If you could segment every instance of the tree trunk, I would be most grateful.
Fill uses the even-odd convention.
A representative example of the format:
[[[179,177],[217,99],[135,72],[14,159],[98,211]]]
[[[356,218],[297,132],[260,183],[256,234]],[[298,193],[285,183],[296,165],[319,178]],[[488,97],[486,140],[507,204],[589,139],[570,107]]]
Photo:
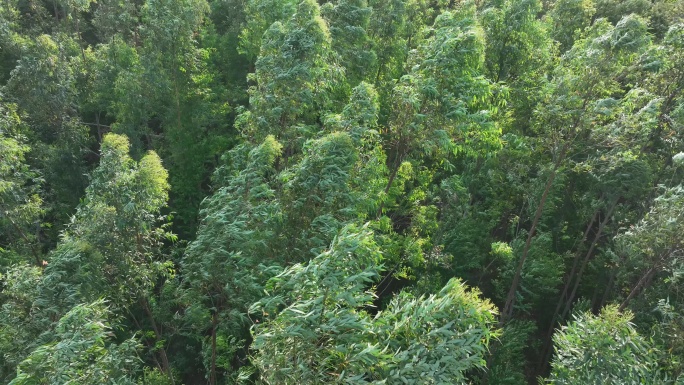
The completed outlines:
[[[217,312],[214,312],[212,316],[212,325],[211,348],[211,359],[210,378],[210,382],[209,380],[210,385],[216,385],[216,368],[217,346],[216,342],[217,336],[217,331],[218,317]]]
[[[656,266],[654,265],[643,275],[636,285],[631,291],[627,298],[622,302],[619,308],[619,311],[624,311],[624,310],[632,299],[640,292],[642,288],[646,286],[646,282],[651,279],[651,275],[655,273]]]
[[[586,253],[574,285],[563,312],[559,318],[564,319],[568,314],[570,310],[585,269],[599,240],[606,225],[610,219],[614,210],[617,206],[618,198],[616,198],[607,213],[603,221],[600,223],[599,228],[593,240],[589,250]]]
[[[388,193],[398,172],[399,166],[396,166],[391,173],[389,177],[388,182],[385,189],[384,190],[384,195],[383,199],[380,203],[376,216],[379,218],[382,216],[382,212],[384,207],[384,199],[386,199]]]
[[[517,289],[520,281],[522,270],[530,249],[531,241],[535,233],[543,211],[547,198],[556,176],[559,168],[563,161],[570,142],[566,141],[554,165],[537,208],[532,224],[526,240],[522,255],[516,269],[511,286],[507,295],[506,302],[500,317],[499,328],[512,316]]]
[[[555,329],[556,322],[558,319],[558,313],[559,313],[567,295],[570,285],[579,265],[581,253],[577,250],[570,273],[566,277],[566,281],[562,292],[560,296],[553,314],[553,316],[547,332],[542,353],[541,358],[538,364],[538,369],[540,370],[545,366],[548,361],[551,342],[551,338]],[[586,228],[581,241],[580,246],[585,243],[590,231],[598,217],[600,210],[596,210],[591,220]]]
[[[157,325],[146,298],[142,298],[141,303],[143,309],[149,320],[155,335],[156,341],[161,341],[163,338],[161,331]],[[163,346],[159,349],[159,353],[161,360],[162,371],[168,376],[172,384],[174,383],[173,375],[172,374],[170,368],[169,360],[164,347]]]
[[[585,269],[602,234],[606,224],[610,219],[615,208],[617,206],[618,198],[616,198],[603,219],[600,224],[596,234],[593,239],[589,249],[585,254],[577,276],[574,280],[574,285],[567,299],[565,298],[568,294],[568,290],[573,280],[579,260],[577,257],[575,263],[566,283],[558,303],[551,323],[548,330],[545,342],[545,347],[543,351],[542,359],[539,366],[540,368],[549,362],[552,351],[551,347],[552,343],[552,337],[556,324],[557,320],[564,320],[567,316],[574,300]],[[558,313],[563,303],[566,303],[563,310],[559,315]],[[585,239],[588,234],[589,228],[585,230]],[[592,224],[597,215],[595,214]]]

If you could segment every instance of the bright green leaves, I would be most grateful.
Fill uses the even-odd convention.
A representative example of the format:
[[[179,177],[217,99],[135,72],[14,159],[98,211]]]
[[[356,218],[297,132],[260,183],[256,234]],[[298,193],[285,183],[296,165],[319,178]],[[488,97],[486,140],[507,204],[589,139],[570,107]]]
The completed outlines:
[[[245,3],[246,24],[240,34],[240,42],[238,50],[252,62],[256,61],[260,51],[264,33],[269,29],[274,22],[283,22],[290,18],[296,11],[296,2],[292,0],[285,1],[281,0],[250,0]]]
[[[345,75],[350,86],[354,87],[362,80],[367,79],[370,71],[375,67],[376,55],[371,48],[371,42],[367,33],[372,11],[365,0],[341,0],[334,3],[327,3],[326,8],[322,9],[324,17],[328,20],[333,49],[339,56],[339,61],[345,68]]]
[[[39,194],[41,179],[26,163],[25,156],[29,148],[14,138],[19,136],[21,129],[21,123],[13,106],[0,104],[0,235],[0,254],[3,260],[0,264],[5,267],[12,259],[16,259],[16,254],[26,257],[31,255],[36,264],[41,265],[41,258],[36,237],[36,229],[40,230],[39,219],[43,213],[42,200]]]
[[[591,24],[592,18],[596,11],[593,0],[561,0],[554,5],[550,13],[550,17],[552,25],[551,30],[551,37],[560,43],[561,52],[564,52],[571,48],[574,42],[583,31],[587,27]]]
[[[496,335],[493,331],[496,309],[488,300],[482,300],[478,290],[468,290],[460,280],[455,278],[450,280],[438,294],[425,297],[414,297],[404,292],[392,299],[387,309],[376,316],[376,322],[380,323],[379,339],[382,346],[394,353],[393,359],[383,367],[381,378],[387,378],[388,383],[426,383],[426,382],[459,384],[467,381],[466,373],[475,369],[482,369],[486,366],[485,357],[490,340]]]
[[[329,249],[307,263],[294,265],[270,281],[267,288],[271,295],[263,299],[254,306],[252,311],[259,322],[265,324],[256,326],[253,347],[258,350],[253,362],[260,371],[261,381],[266,384],[295,383],[341,383],[352,380],[360,381],[368,367],[373,364],[381,348],[369,345],[367,341],[371,331],[371,318],[361,309],[372,304],[373,294],[366,289],[379,277],[381,255],[368,230],[349,227],[340,233]]]
[[[2,282],[2,291],[0,291],[0,358],[0,381],[7,384],[16,374],[16,367],[38,343],[37,337],[45,331],[45,327],[49,325],[49,320],[37,316],[33,306],[33,302],[38,292],[37,288],[42,277],[42,271],[40,267],[21,264],[16,264],[0,273],[0,282]]]
[[[481,74],[484,58],[484,43],[482,33],[475,18],[474,8],[465,6],[457,12],[445,12],[437,17],[430,35],[412,59],[412,71],[401,79],[394,89],[392,97],[392,112],[388,123],[393,141],[389,156],[396,156],[400,161],[392,166],[397,167],[412,151],[432,156],[444,151],[474,153],[490,151],[499,147],[497,129],[486,120],[486,111],[480,111],[479,107],[485,105],[491,91],[489,83]]]
[[[575,384],[597,385],[602,384],[623,384],[627,385],[648,384],[663,384],[657,375],[654,354],[646,339],[638,335],[631,322],[632,317],[631,313],[621,314],[615,306],[608,306],[597,316],[587,313],[580,315],[572,322],[558,331],[554,338],[556,352],[552,365],[552,371],[549,382],[556,385]]]
[[[328,90],[336,80],[332,71],[334,66],[331,62],[330,36],[326,22],[321,18],[318,4],[311,0],[304,0],[297,7],[297,11],[289,20],[272,24],[264,35],[253,79],[258,83],[250,91],[250,112],[246,117],[247,123],[242,128],[243,133],[258,141],[269,135],[273,135],[293,149],[301,146],[305,140],[312,137],[319,129],[313,126],[325,110],[329,102]]]
[[[90,224],[86,225],[90,210],[97,211],[106,207],[113,209],[118,215],[116,222],[120,231],[131,231],[136,232],[148,230],[148,226],[154,222],[159,211],[166,203],[168,196],[168,174],[161,164],[161,159],[151,150],[138,163],[129,157],[129,143],[126,137],[109,133],[103,140],[100,151],[101,155],[99,167],[93,172],[91,182],[86,191],[86,198],[77,211],[75,225],[71,231],[92,231]]]
[[[103,300],[89,304],[76,306],[60,319],[57,324],[53,341],[37,348],[24,360],[19,364],[17,376],[10,384],[15,385],[50,384],[134,384],[134,374],[140,362],[137,356],[138,342],[131,338],[118,344],[111,343],[111,328],[108,322],[110,314]]]
[[[385,214],[394,221],[391,228],[400,235],[392,243],[404,245],[408,249],[393,253],[391,258],[406,253],[414,266],[421,264],[423,254],[434,246],[429,239],[438,227],[433,225],[438,211],[431,203],[432,193],[429,187],[437,170],[449,173],[450,161],[456,157],[473,158],[490,156],[500,148],[500,129],[490,120],[491,84],[482,74],[485,48],[482,30],[477,22],[474,5],[462,5],[457,10],[444,12],[435,18],[433,27],[424,31],[422,44],[411,54],[409,73],[396,82],[389,100],[388,121],[381,134],[388,161],[389,176],[376,217]]]
[[[129,144],[125,137],[109,133],[102,142],[100,166],[93,172],[91,182],[73,220],[53,254],[41,287],[41,306],[49,308],[59,314],[78,303],[93,301],[104,294],[115,309],[126,308],[154,285],[157,275],[165,273],[167,267],[155,257],[155,251],[163,237],[167,236],[163,228],[157,227],[160,209],[166,204],[168,189],[167,175],[157,155],[150,151],[140,162],[136,162],[128,156]]]
[[[262,325],[255,325],[254,347],[258,350],[253,361],[260,371],[260,378],[265,383],[422,383],[426,380],[442,383],[459,383],[465,381],[465,372],[483,366],[486,347],[493,334],[494,308],[489,302],[480,300],[478,291],[468,291],[460,281],[453,279],[435,296],[416,298],[404,292],[395,298],[386,309],[373,317],[369,314],[375,295],[369,289],[379,278],[383,257],[370,232],[364,228],[346,226],[336,238],[329,249],[305,264],[294,265],[270,281],[267,290],[270,294],[251,309]]]

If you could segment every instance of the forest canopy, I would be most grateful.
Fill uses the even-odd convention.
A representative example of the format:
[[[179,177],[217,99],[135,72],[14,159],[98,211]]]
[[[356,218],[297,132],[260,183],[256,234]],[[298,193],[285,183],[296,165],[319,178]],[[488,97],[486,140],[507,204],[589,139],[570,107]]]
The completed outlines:
[[[684,0],[4,0],[0,6],[0,385],[125,384],[137,385],[260,384],[684,385],[684,170]]]

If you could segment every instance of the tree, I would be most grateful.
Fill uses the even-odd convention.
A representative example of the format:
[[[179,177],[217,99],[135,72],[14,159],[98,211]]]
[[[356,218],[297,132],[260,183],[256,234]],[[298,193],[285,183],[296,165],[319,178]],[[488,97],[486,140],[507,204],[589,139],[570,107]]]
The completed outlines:
[[[264,35],[274,22],[285,22],[296,12],[297,4],[294,0],[287,1],[273,0],[248,0],[245,5],[246,22],[240,34],[240,42],[238,49],[250,62],[254,63],[257,59],[259,55]]]
[[[110,314],[103,300],[88,304],[77,305],[62,317],[57,324],[53,341],[38,347],[24,360],[19,365],[16,378],[9,383],[13,385],[46,384],[64,384],[69,383],[84,384],[88,383],[109,384],[135,384],[134,374],[139,362],[136,353],[139,343],[134,339],[129,339],[117,344],[111,342],[109,320]]]
[[[601,110],[596,108],[607,98],[612,95],[624,96],[626,91],[618,76],[629,71],[630,65],[648,48],[650,41],[644,21],[636,16],[625,17],[615,28],[606,22],[596,24],[586,38],[577,42],[571,51],[564,56],[549,87],[547,99],[539,107],[536,112],[536,125],[553,130],[546,137],[552,150],[552,164],[546,172],[548,177],[536,207],[535,213],[503,308],[501,322],[508,320],[513,313],[521,273],[530,249],[532,239],[535,234],[546,203],[557,176],[566,162],[566,158],[571,155],[577,140],[585,137],[600,117],[593,118]],[[594,63],[590,74],[584,71],[588,62]],[[581,71],[583,76],[576,76]]]
[[[320,129],[316,124],[324,113],[329,102],[328,90],[332,87],[336,79],[333,75],[332,52],[330,45],[330,36],[326,22],[321,18],[319,5],[314,0],[304,0],[297,7],[295,14],[285,22],[274,22],[264,34],[253,80],[257,83],[250,90],[250,111],[246,112],[240,117],[242,133],[257,142],[272,134],[285,145],[284,155],[285,159],[298,152],[306,139],[310,138]]]
[[[221,187],[204,202],[201,212],[202,218],[196,240],[189,244],[181,261],[184,277],[183,287],[188,290],[181,294],[183,302],[190,304],[186,312],[187,323],[196,331],[195,338],[199,338],[204,347],[204,362],[210,384],[214,384],[220,377],[233,375],[230,363],[247,338],[247,308],[261,296],[263,285],[272,273],[267,267],[278,263],[283,257],[274,252],[282,216],[281,207],[270,184],[275,175],[274,164],[281,153],[283,147],[270,135],[259,146],[241,145],[229,152],[230,164],[217,170],[215,180]],[[223,358],[228,364],[223,367],[216,366],[220,353],[217,349],[221,341],[228,345],[228,350]]]
[[[141,58],[143,73],[143,84],[135,85],[124,97],[134,97],[133,101],[149,102],[139,98],[140,88],[149,88],[156,103],[149,117],[152,121],[157,120],[157,127],[151,122],[147,122],[155,135],[151,135],[148,139],[163,159],[168,167],[171,184],[170,197],[170,206],[177,214],[175,227],[181,232],[191,234],[196,230],[196,214],[200,204],[207,194],[206,184],[210,176],[209,165],[213,165],[222,148],[214,143],[223,143],[225,126],[220,121],[225,101],[216,99],[209,88],[213,75],[206,70],[211,50],[201,48],[199,31],[207,21],[207,15],[210,10],[208,2],[204,0],[152,0],[146,2],[141,11],[141,33],[142,41]]]
[[[348,133],[336,132],[306,143],[302,160],[281,176],[284,180],[284,197],[285,211],[283,239],[287,245],[282,252],[287,261],[297,261],[308,255],[313,256],[322,251],[344,224],[359,217],[350,181],[352,170],[358,160],[358,149]]]
[[[354,87],[361,81],[368,78],[371,70],[375,67],[376,55],[371,48],[371,42],[367,33],[373,8],[370,8],[365,0],[340,0],[333,5],[333,3],[326,3],[326,7],[322,9],[323,16],[328,21],[331,38],[332,49],[339,55],[339,61],[345,68],[345,76],[350,86]]]
[[[27,158],[29,163],[46,179],[44,197],[47,220],[60,225],[68,220],[68,216],[78,203],[78,199],[88,183],[83,176],[86,172],[85,155],[89,141],[86,127],[82,124],[78,115],[78,93],[77,86],[83,63],[81,52],[76,42],[64,35],[51,36],[44,34],[21,43],[21,56],[2,90],[6,101],[15,104],[24,124],[30,128],[24,133],[32,149]]]
[[[650,285],[656,275],[666,271],[670,274],[674,274],[681,262],[681,255],[684,239],[680,236],[682,229],[684,210],[684,188],[680,185],[665,189],[655,200],[653,206],[640,222],[618,237],[618,242],[624,254],[625,261],[631,268],[623,272],[632,279],[624,279],[632,285],[627,291],[629,293],[620,306],[621,311],[628,307],[629,302]]]
[[[38,306],[58,317],[77,304],[96,300],[104,295],[116,311],[122,311],[140,299],[153,287],[159,274],[165,274],[169,266],[156,257],[155,249],[166,234],[163,228],[156,226],[160,218],[159,211],[166,203],[168,191],[167,173],[163,167],[159,158],[154,152],[150,152],[137,163],[128,156],[129,142],[125,137],[114,134],[109,134],[104,137],[101,149],[100,165],[93,173],[86,195],[57,247],[52,253],[40,287]]]
[[[631,321],[632,313],[620,313],[616,306],[608,306],[597,316],[587,313],[575,317],[575,321],[561,329],[554,337],[556,353],[552,365],[552,372],[548,382],[556,385],[569,384],[659,384],[664,383],[660,378],[656,369],[654,352],[645,339],[637,333]]]
[[[576,39],[580,37],[584,30],[591,25],[592,19],[596,11],[593,0],[562,0],[555,3],[550,12],[550,19],[552,24],[551,31],[551,36],[560,43],[560,48],[561,52],[565,52],[571,48]]]
[[[491,90],[488,82],[481,74],[484,57],[484,44],[481,31],[476,20],[474,7],[465,5],[462,9],[452,12],[447,11],[438,16],[429,36],[419,50],[415,52],[411,65],[414,70],[401,78],[394,88],[391,100],[391,110],[385,144],[389,162],[390,174],[385,194],[389,192],[403,162],[411,157],[437,157],[452,153],[478,154],[498,149],[500,130],[487,120],[487,112],[481,109],[487,102]],[[381,206],[378,216],[383,213]]]
[[[486,47],[484,68],[486,75],[491,81],[507,88],[509,93],[498,119],[504,132],[510,131],[518,133],[528,133],[533,111],[537,103],[542,99],[543,95],[541,91],[551,71],[556,49],[550,36],[547,25],[536,16],[541,12],[542,5],[540,1],[532,0],[526,1],[493,1],[488,3],[485,9],[480,11],[480,21],[485,34]]]
[[[17,365],[27,357],[29,353],[41,343],[40,337],[50,325],[49,319],[36,312],[33,306],[33,302],[37,295],[37,288],[42,278],[42,269],[37,266],[31,266],[22,262],[8,267],[0,276],[1,289],[0,294],[0,355],[3,359],[0,364],[0,381],[7,384],[17,375]]]
[[[451,280],[438,294],[427,297],[415,297],[408,293],[399,294],[386,309],[372,316],[373,291],[368,290],[380,276],[383,257],[368,228],[350,225],[342,229],[329,248],[307,263],[293,265],[269,281],[267,288],[268,295],[252,307],[251,311],[257,323],[253,326],[255,355],[253,362],[259,371],[259,379],[264,383],[386,383],[464,382],[466,371],[484,366],[484,355],[489,339],[493,336],[494,308],[488,301],[482,301],[477,291],[468,291],[458,279]]]
[[[43,212],[42,200],[39,194],[41,181],[38,174],[26,164],[25,154],[29,151],[29,147],[19,141],[15,137],[21,138],[21,122],[13,105],[0,104],[0,211],[1,215],[0,220],[0,253],[4,256],[2,265],[8,265],[13,258],[11,254],[23,256],[31,255],[31,258],[38,267],[42,264],[42,254],[39,242],[40,228],[40,218]]]

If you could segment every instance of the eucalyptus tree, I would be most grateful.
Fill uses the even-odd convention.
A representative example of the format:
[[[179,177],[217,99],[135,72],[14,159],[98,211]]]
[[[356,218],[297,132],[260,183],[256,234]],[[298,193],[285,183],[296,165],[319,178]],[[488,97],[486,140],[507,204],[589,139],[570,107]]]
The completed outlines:
[[[94,120],[92,124],[96,129],[98,141],[102,141],[102,136],[109,130],[130,137],[134,153],[142,153],[144,137],[149,134],[148,122],[151,118],[156,102],[152,89],[144,85],[144,71],[139,52],[125,41],[121,36],[117,35],[105,44],[100,44],[92,53],[92,61],[90,65],[90,76],[87,83],[88,90],[81,104],[84,115],[92,116]]]
[[[22,140],[22,123],[13,105],[1,103],[0,108],[0,214],[0,253],[3,257],[1,265],[6,266],[13,260],[28,257],[38,266],[42,264],[42,253],[40,241],[40,221],[43,211],[40,193],[41,178],[26,162],[26,154],[30,149]]]
[[[523,1],[491,1],[480,13],[481,23],[486,35],[486,54],[485,65],[487,76],[494,82],[504,81],[509,82],[519,80],[525,76],[535,75],[536,70],[542,69],[549,64],[550,56],[552,52],[547,30],[542,20],[538,19],[537,15],[541,12],[542,5],[540,1],[527,0]]]
[[[279,178],[282,183],[280,199],[283,209],[283,222],[278,253],[289,263],[305,261],[319,254],[345,225],[374,218],[382,202],[383,190],[387,182],[386,158],[378,131],[379,99],[374,87],[367,83],[362,82],[352,89],[349,101],[339,114],[328,114],[324,123],[324,130],[330,133],[305,142],[299,162],[281,172]]]
[[[479,18],[486,36],[485,63],[485,74],[491,81],[507,88],[508,92],[507,103],[498,118],[504,130],[528,135],[531,118],[536,105],[543,97],[542,89],[551,71],[556,49],[549,33],[549,29],[545,22],[536,16],[542,11],[541,1],[526,0],[524,1],[494,1],[485,3],[479,13]]]
[[[230,365],[221,367],[217,363],[221,354],[224,362],[232,362],[237,352],[245,346],[249,321],[246,315],[248,306],[261,296],[264,283],[271,274],[269,266],[277,264],[281,258],[274,250],[276,244],[280,241],[277,237],[282,217],[281,206],[275,195],[274,179],[277,175],[274,166],[282,150],[282,145],[269,135],[259,146],[254,147],[249,144],[240,145],[228,153],[230,164],[217,169],[215,180],[221,187],[204,202],[200,213],[202,217],[196,239],[188,245],[181,263],[184,276],[180,301],[187,304],[186,321],[203,345],[203,361],[209,382],[213,384],[220,379],[234,374]],[[227,345],[227,352],[217,350],[222,340]]]
[[[214,112],[218,112],[223,101],[213,101],[209,87],[212,76],[205,66],[211,51],[199,47],[200,29],[207,23],[208,3],[204,0],[150,0],[145,3],[141,10],[141,62],[143,70],[142,84],[134,84],[129,94],[132,98],[130,102],[150,103],[143,98],[139,98],[140,90],[151,89],[154,103],[150,119],[156,118],[159,126],[149,123],[153,134],[149,138],[167,165],[172,188],[170,202],[172,209],[178,213],[176,226],[185,233],[194,233],[196,212],[202,199],[206,196],[205,184],[210,176],[206,166],[213,164],[219,153],[213,141],[221,142],[222,130],[226,127],[213,120]]]
[[[81,304],[74,307],[60,319],[56,326],[54,335],[51,341],[34,349],[18,366],[17,376],[9,383],[13,385],[46,384],[64,384],[68,383],[81,384],[93,383],[104,384],[135,384],[135,373],[139,365],[139,360],[137,356],[138,342],[134,339],[127,339],[117,344],[112,342],[112,329],[109,323],[111,315],[104,302],[100,300],[89,304]]]
[[[410,72],[395,83],[390,99],[387,120],[381,132],[387,159],[388,177],[376,215],[390,230],[388,242],[385,246],[396,250],[392,253],[396,257],[403,255],[391,271],[407,273],[412,268],[423,268],[426,255],[442,255],[434,252],[439,245],[433,242],[432,237],[437,230],[438,206],[434,204],[431,184],[435,183],[435,174],[439,171],[449,175],[451,163],[442,161],[456,157],[477,157],[492,153],[498,149],[500,130],[489,118],[491,83],[483,77],[484,51],[483,33],[478,24],[474,4],[463,4],[453,11],[446,11],[436,17],[433,27],[425,31],[424,41],[412,54],[409,64]]]
[[[331,37],[331,47],[339,56],[339,62],[344,66],[346,78],[350,86],[354,87],[361,81],[369,78],[370,73],[376,64],[377,56],[371,46],[371,41],[368,35],[368,29],[373,11],[366,0],[339,0],[339,1],[326,3],[322,9],[322,14],[328,23]]]
[[[561,52],[565,52],[571,48],[576,40],[583,34],[584,30],[592,24],[594,15],[596,11],[594,0],[561,0],[554,3],[549,13],[551,35],[560,45]]]
[[[220,188],[203,204],[201,225],[196,238],[188,247],[182,262],[185,280],[180,301],[189,305],[187,322],[197,329],[197,335],[209,334],[203,340],[206,368],[211,383],[236,375],[231,366],[219,367],[219,358],[228,362],[240,359],[247,338],[247,307],[261,297],[264,284],[279,266],[291,263],[305,261],[319,253],[347,223],[364,218],[377,206],[384,167],[384,159],[375,129],[377,120],[377,95],[372,86],[362,83],[353,90],[350,101],[341,114],[328,116],[326,124],[333,132],[318,139],[307,141],[298,162],[279,173],[277,166],[282,160],[283,146],[270,135],[257,147],[246,142],[227,153],[227,164],[216,171],[214,181]],[[219,352],[222,340],[227,342],[227,352]],[[226,360],[225,354],[235,358]]]
[[[684,99],[681,94],[684,89],[684,55],[682,51],[684,47],[684,21],[670,26],[665,35],[653,58],[653,64],[656,64],[657,71],[648,78],[645,87],[652,93],[658,95],[662,98],[658,119],[658,128],[652,133],[653,147],[660,152],[662,157],[668,157],[672,156],[680,151],[682,138],[679,132],[684,123]]]
[[[285,22],[297,11],[297,4],[295,0],[249,0],[245,2],[245,15],[246,21],[240,33],[240,42],[238,48],[239,52],[245,56],[252,64],[256,61],[259,55],[264,35],[274,22]]]
[[[313,257],[329,244],[333,237],[345,224],[375,216],[371,209],[379,206],[386,176],[386,161],[377,130],[379,104],[376,90],[369,83],[362,82],[353,89],[349,102],[339,114],[327,116],[325,126],[332,132],[318,139],[306,142],[301,160],[281,174],[283,183],[283,199],[286,216],[283,235],[290,245],[284,255],[295,256],[293,260],[299,261],[305,256]]]
[[[130,315],[136,323],[133,308],[141,308],[144,312],[144,319],[157,331],[148,298],[160,278],[172,276],[173,265],[159,257],[159,249],[163,241],[174,238],[161,223],[165,217],[159,215],[168,198],[168,175],[156,153],[150,151],[137,162],[129,156],[129,142],[125,137],[108,133],[103,139],[99,166],[93,172],[86,194],[56,248],[50,254],[50,259],[38,288],[38,293],[35,303],[36,311],[55,322],[74,306],[104,298],[108,300],[112,310],[121,315]],[[162,370],[168,373],[170,369],[161,335],[155,335],[160,347],[155,353],[160,356]]]
[[[7,101],[15,103],[21,112],[26,114],[24,121],[32,127],[33,139],[52,144],[61,139],[66,140],[83,134],[79,129],[77,113],[77,75],[80,53],[73,40],[63,35],[53,36],[43,34],[31,40],[25,39],[22,43],[21,57],[12,71],[9,79],[3,90]]]
[[[101,43],[110,43],[115,37],[119,37],[126,41],[133,41],[140,38],[138,29],[139,25],[140,9],[140,5],[135,2],[121,2],[114,0],[103,0],[95,2],[95,9],[92,13],[92,25]]]
[[[77,87],[83,63],[80,51],[75,41],[64,35],[51,36],[41,35],[34,38],[21,37],[21,56],[2,90],[6,101],[16,104],[18,113],[27,127],[25,134],[32,148],[27,158],[29,163],[46,179],[44,199],[48,217],[57,227],[68,220],[68,215],[78,203],[78,198],[87,184],[84,175],[86,171],[85,156],[89,145],[88,131],[79,118],[78,97]]]
[[[163,227],[158,227],[160,220],[159,211],[166,203],[168,191],[167,173],[155,152],[149,152],[138,163],[128,156],[129,144],[125,137],[109,133],[103,139],[99,166],[93,171],[90,184],[83,199],[56,249],[51,253],[51,257],[40,286],[40,294],[36,303],[43,310],[58,317],[77,304],[96,300],[104,295],[111,303],[111,307],[117,311],[122,311],[138,301],[153,287],[159,274],[164,274],[169,266],[157,258],[155,251],[159,243],[167,234]]]
[[[592,129],[592,141],[600,152],[585,159],[576,158],[572,160],[575,170],[582,170],[578,177],[585,178],[590,184],[587,189],[588,203],[584,204],[587,210],[583,217],[589,218],[578,247],[574,251],[572,267],[568,267],[563,288],[548,327],[544,362],[551,356],[551,338],[557,320],[563,321],[570,313],[577,297],[583,295],[590,295],[594,291],[594,308],[599,308],[598,299],[599,292],[609,291],[614,278],[610,269],[600,269],[600,265],[608,263],[605,258],[609,255],[598,250],[611,244],[610,239],[619,232],[624,223],[634,223],[638,218],[631,214],[640,209],[650,193],[654,180],[653,168],[659,168],[652,155],[636,153],[631,149],[648,147],[650,140],[651,132],[656,129],[659,99],[644,90],[635,88],[629,91],[620,102],[609,99],[596,104],[596,109],[601,111],[596,120],[605,119],[610,122]],[[586,280],[585,275],[590,275],[594,279]]]
[[[555,350],[551,375],[547,382],[553,384],[645,384],[665,384],[658,373],[654,351],[645,338],[639,335],[631,321],[632,313],[620,313],[616,306],[608,306],[598,315],[586,313],[577,316],[575,321],[564,327],[554,336]]]
[[[319,124],[328,109],[331,89],[335,87],[340,73],[332,59],[331,39],[327,24],[320,15],[320,8],[316,2],[311,0],[305,0],[298,4],[296,12],[285,22],[274,22],[264,34],[254,73],[252,79],[257,83],[250,90],[250,110],[243,113],[239,120],[243,134],[258,143],[269,135],[273,135],[284,144],[284,160],[299,152],[305,140],[314,137],[321,128]]]
[[[467,291],[460,281],[453,279],[436,295],[417,298],[408,293],[397,295],[386,309],[372,316],[374,295],[368,288],[378,281],[383,259],[382,253],[368,228],[350,225],[342,229],[328,249],[307,263],[293,265],[269,281],[266,289],[268,295],[253,306],[251,310],[256,323],[253,328],[255,354],[252,361],[258,370],[258,379],[263,383],[428,383],[465,383],[467,371],[483,367],[487,344],[493,335],[494,309],[490,302],[479,299],[477,291]]]
[[[389,192],[402,164],[405,160],[423,157],[437,157],[452,153],[476,154],[494,150],[499,147],[499,128],[487,120],[487,102],[491,92],[490,84],[482,75],[484,60],[484,45],[483,34],[477,22],[474,5],[464,5],[456,11],[446,11],[437,17],[429,35],[411,59],[411,72],[401,78],[394,88],[391,98],[391,111],[384,136],[390,174],[385,193]]]
[[[682,215],[684,190],[681,185],[664,189],[649,211],[639,223],[617,238],[624,255],[623,264],[630,267],[623,270],[619,281],[624,285],[628,285],[625,289],[627,296],[623,298],[620,309],[625,309],[631,302],[635,298],[663,275],[668,276],[676,275],[680,268],[682,261],[682,246],[681,227],[684,222]]]
[[[682,225],[682,196],[684,192],[680,184],[673,187],[658,186],[659,194],[654,200],[649,210],[640,221],[616,237],[615,256],[615,265],[612,269],[610,286],[606,290],[607,300],[618,301],[621,310],[629,309],[634,312],[642,330],[651,332],[653,341],[658,343],[659,351],[659,367],[673,377],[682,376],[682,363],[680,357],[682,346],[680,331],[682,326],[680,321],[682,302],[678,292],[681,286],[680,276],[682,272],[682,242],[680,234]],[[681,164],[681,160],[675,159],[675,163]]]
[[[554,78],[549,85],[547,97],[540,105],[535,113],[535,126],[546,129],[545,138],[551,151],[552,163],[543,173],[548,176],[535,210],[527,237],[515,270],[502,313],[502,322],[510,318],[513,312],[522,270],[531,248],[531,244],[557,176],[561,174],[569,158],[574,158],[574,154],[592,143],[580,143],[602,119],[599,107],[610,97],[623,98],[627,91],[627,86],[620,81],[622,76],[626,76],[633,68],[641,54],[649,47],[650,41],[643,18],[631,16],[623,19],[614,27],[606,21],[598,21],[588,33],[586,38],[578,41],[572,49],[565,55],[554,73]],[[586,70],[587,63],[592,63],[590,72]]]
[[[0,274],[0,282],[2,282],[2,291],[0,291],[0,358],[0,381],[7,384],[17,375],[17,365],[27,357],[31,351],[41,343],[40,335],[49,334],[44,332],[50,327],[50,320],[35,311],[33,303],[38,293],[37,289],[42,277],[42,268],[19,262],[5,269]]]
[[[381,98],[381,105],[386,106],[388,102],[388,97],[391,92],[393,80],[400,78],[403,74],[408,51],[403,36],[406,29],[406,2],[399,0],[372,0],[367,3],[373,10],[367,32],[372,43],[372,47],[377,57],[376,65],[368,81],[378,88]]]

